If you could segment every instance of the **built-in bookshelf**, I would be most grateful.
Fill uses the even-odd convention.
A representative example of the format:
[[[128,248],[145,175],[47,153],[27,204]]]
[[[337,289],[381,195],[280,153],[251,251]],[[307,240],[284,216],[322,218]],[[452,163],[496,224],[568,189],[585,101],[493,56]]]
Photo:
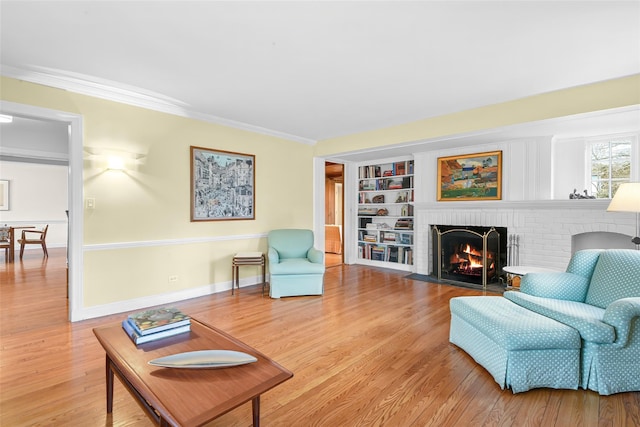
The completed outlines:
[[[358,205],[357,227],[358,259],[359,263],[411,271],[413,263],[414,243],[413,217],[414,203],[414,161],[409,159],[385,163],[367,164],[358,167]]]

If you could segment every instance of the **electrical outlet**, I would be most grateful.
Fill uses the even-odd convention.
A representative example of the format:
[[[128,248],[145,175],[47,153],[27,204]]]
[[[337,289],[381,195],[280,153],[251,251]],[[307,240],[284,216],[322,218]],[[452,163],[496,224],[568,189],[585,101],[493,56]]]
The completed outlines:
[[[96,203],[96,202],[95,198],[91,197],[93,198],[87,198],[85,202],[86,209],[92,210],[95,209]]]
[[[174,283],[178,282],[178,275],[170,275],[168,278],[168,282],[170,283]]]

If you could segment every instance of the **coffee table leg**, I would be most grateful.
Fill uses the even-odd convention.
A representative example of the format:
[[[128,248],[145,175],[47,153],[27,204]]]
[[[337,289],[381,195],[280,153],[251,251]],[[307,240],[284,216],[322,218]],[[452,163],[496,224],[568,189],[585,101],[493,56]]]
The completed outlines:
[[[260,397],[259,395],[253,399],[252,400],[253,425],[255,427],[259,427],[260,423]]]
[[[114,373],[111,367],[111,362],[110,358],[106,355],[106,395],[107,413],[112,413],[113,405],[113,397],[114,377]]]

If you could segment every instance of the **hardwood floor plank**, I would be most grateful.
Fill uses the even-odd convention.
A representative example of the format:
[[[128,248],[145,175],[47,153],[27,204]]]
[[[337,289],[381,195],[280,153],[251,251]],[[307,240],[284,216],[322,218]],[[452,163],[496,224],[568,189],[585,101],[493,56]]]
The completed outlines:
[[[184,312],[222,329],[264,353],[294,372],[293,378],[261,396],[261,423],[268,426],[559,426],[640,426],[640,392],[601,397],[592,391],[539,389],[514,395],[510,390],[501,390],[490,375],[462,350],[448,342],[450,298],[461,295],[482,295],[483,292],[406,279],[406,273],[368,267],[343,265],[327,269],[324,296],[273,299],[261,296],[261,286],[244,287],[233,296],[227,292],[176,303]],[[127,313],[70,324],[67,320],[65,250],[51,249],[49,258],[27,253],[22,262],[0,264],[0,426],[149,426],[153,425],[122,385],[116,380],[113,415],[105,414],[104,352],[92,333],[92,327],[120,321]],[[245,404],[215,420],[207,426],[246,426],[251,424],[251,404]]]

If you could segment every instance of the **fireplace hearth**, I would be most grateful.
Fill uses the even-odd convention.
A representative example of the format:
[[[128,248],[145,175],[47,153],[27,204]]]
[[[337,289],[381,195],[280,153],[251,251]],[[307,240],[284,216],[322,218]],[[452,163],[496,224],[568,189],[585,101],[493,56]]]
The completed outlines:
[[[433,252],[433,274],[438,280],[452,282],[462,282],[471,284],[480,285],[484,288],[489,284],[499,282],[502,274],[502,268],[506,265],[507,249],[507,229],[503,227],[466,226],[431,225]]]

